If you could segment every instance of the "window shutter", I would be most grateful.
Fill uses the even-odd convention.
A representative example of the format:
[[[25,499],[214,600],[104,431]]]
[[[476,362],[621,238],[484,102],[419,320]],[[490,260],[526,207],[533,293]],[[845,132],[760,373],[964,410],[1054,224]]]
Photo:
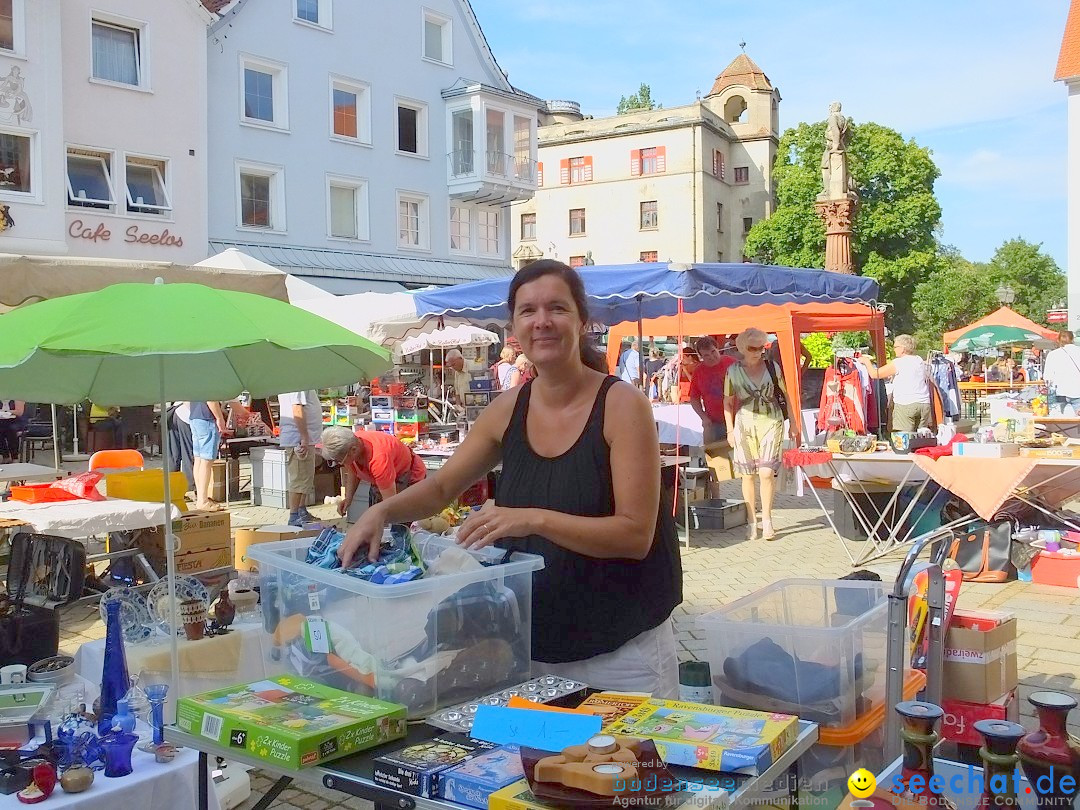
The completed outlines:
[[[658,173],[666,171],[666,146],[658,146],[656,149],[656,170]]]
[[[723,152],[718,152],[719,156],[719,175],[718,175],[721,180],[725,180],[725,157]]]
[[[593,160],[592,156],[585,156],[584,161],[583,176],[585,181],[593,181]]]
[[[560,184],[570,184],[570,159],[562,159],[560,162]]]
[[[631,158],[631,176],[639,176],[641,167],[640,160],[640,150],[631,150],[630,156]]]
[[[712,172],[715,177],[720,177],[719,168],[719,156],[720,154],[718,150],[714,150],[713,154],[712,167]]]
[[[543,162],[537,162],[537,183],[538,187],[543,187],[544,183],[543,169],[544,165]]]

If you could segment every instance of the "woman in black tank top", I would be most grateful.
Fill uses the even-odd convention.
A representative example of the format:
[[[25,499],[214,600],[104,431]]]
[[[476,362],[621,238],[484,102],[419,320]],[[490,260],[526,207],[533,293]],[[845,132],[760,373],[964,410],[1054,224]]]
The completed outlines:
[[[412,521],[435,513],[501,460],[503,468],[495,500],[470,517],[458,532],[458,542],[469,549],[493,544],[544,556],[545,568],[534,575],[532,615],[532,651],[541,668],[607,688],[647,691],[670,698],[677,687],[677,658],[669,617],[682,598],[681,567],[669,493],[662,498],[657,437],[650,404],[639,390],[606,374],[603,356],[586,345],[587,303],[580,277],[563,263],[541,260],[521,269],[510,284],[509,303],[514,335],[537,370],[537,379],[495,398],[446,465],[434,475],[372,508],[349,531],[340,553],[346,566],[362,546],[374,558],[386,523]]]

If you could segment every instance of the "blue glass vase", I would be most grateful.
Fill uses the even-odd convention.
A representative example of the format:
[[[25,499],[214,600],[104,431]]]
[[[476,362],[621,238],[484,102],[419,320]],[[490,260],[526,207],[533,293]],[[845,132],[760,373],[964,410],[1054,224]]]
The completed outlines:
[[[132,773],[132,765],[131,758],[133,750],[138,738],[135,733],[115,732],[101,738],[100,743],[104,751],[105,763],[104,776],[109,777],[121,777]]]
[[[106,636],[100,698],[100,709],[98,719],[98,733],[103,736],[111,730],[113,717],[117,710],[117,702],[126,696],[130,685],[120,619],[120,604],[117,600],[106,603]]]
[[[151,684],[144,689],[151,706],[151,714],[153,730],[153,745],[158,746],[163,744],[164,708],[168,690],[168,684]]]

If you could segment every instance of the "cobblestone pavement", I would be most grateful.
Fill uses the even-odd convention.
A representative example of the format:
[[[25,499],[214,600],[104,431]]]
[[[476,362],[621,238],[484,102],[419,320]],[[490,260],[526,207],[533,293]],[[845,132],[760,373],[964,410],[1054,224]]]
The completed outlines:
[[[696,618],[777,580],[789,577],[836,578],[853,570],[813,499],[779,496],[775,521],[779,535],[774,542],[747,541],[745,526],[726,531],[694,532],[689,549],[683,549],[684,601],[673,613],[681,660],[705,658],[705,637]],[[969,608],[992,608],[1011,612],[1018,617],[1018,660],[1020,680],[1021,722],[1028,724],[1033,718],[1026,696],[1040,689],[1062,690],[1080,698],[1080,590],[1012,582],[1004,584],[965,583],[959,604]],[[78,606],[65,610],[61,631],[61,650],[72,655],[82,641],[103,637],[104,629],[95,607]],[[367,807],[369,803],[317,787],[304,786],[287,789],[273,807],[318,810],[327,807]],[[279,524],[286,522],[285,510],[241,505],[232,509],[233,527]],[[895,555],[868,567],[888,582],[895,578],[901,556]],[[240,807],[245,810],[272,784],[272,778],[255,770],[251,774],[253,798]],[[737,483],[727,482],[722,495],[739,498]],[[330,507],[312,507],[313,514],[327,518],[335,515]],[[861,544],[850,543],[852,553]]]

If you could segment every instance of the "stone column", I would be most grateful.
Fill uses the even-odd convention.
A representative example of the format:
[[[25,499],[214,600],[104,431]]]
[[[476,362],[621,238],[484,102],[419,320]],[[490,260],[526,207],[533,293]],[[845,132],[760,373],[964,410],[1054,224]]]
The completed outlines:
[[[818,215],[824,222],[826,229],[826,241],[825,270],[853,275],[856,271],[852,260],[851,245],[852,223],[856,209],[857,201],[853,195],[842,199],[824,200],[816,201],[815,208]]]

